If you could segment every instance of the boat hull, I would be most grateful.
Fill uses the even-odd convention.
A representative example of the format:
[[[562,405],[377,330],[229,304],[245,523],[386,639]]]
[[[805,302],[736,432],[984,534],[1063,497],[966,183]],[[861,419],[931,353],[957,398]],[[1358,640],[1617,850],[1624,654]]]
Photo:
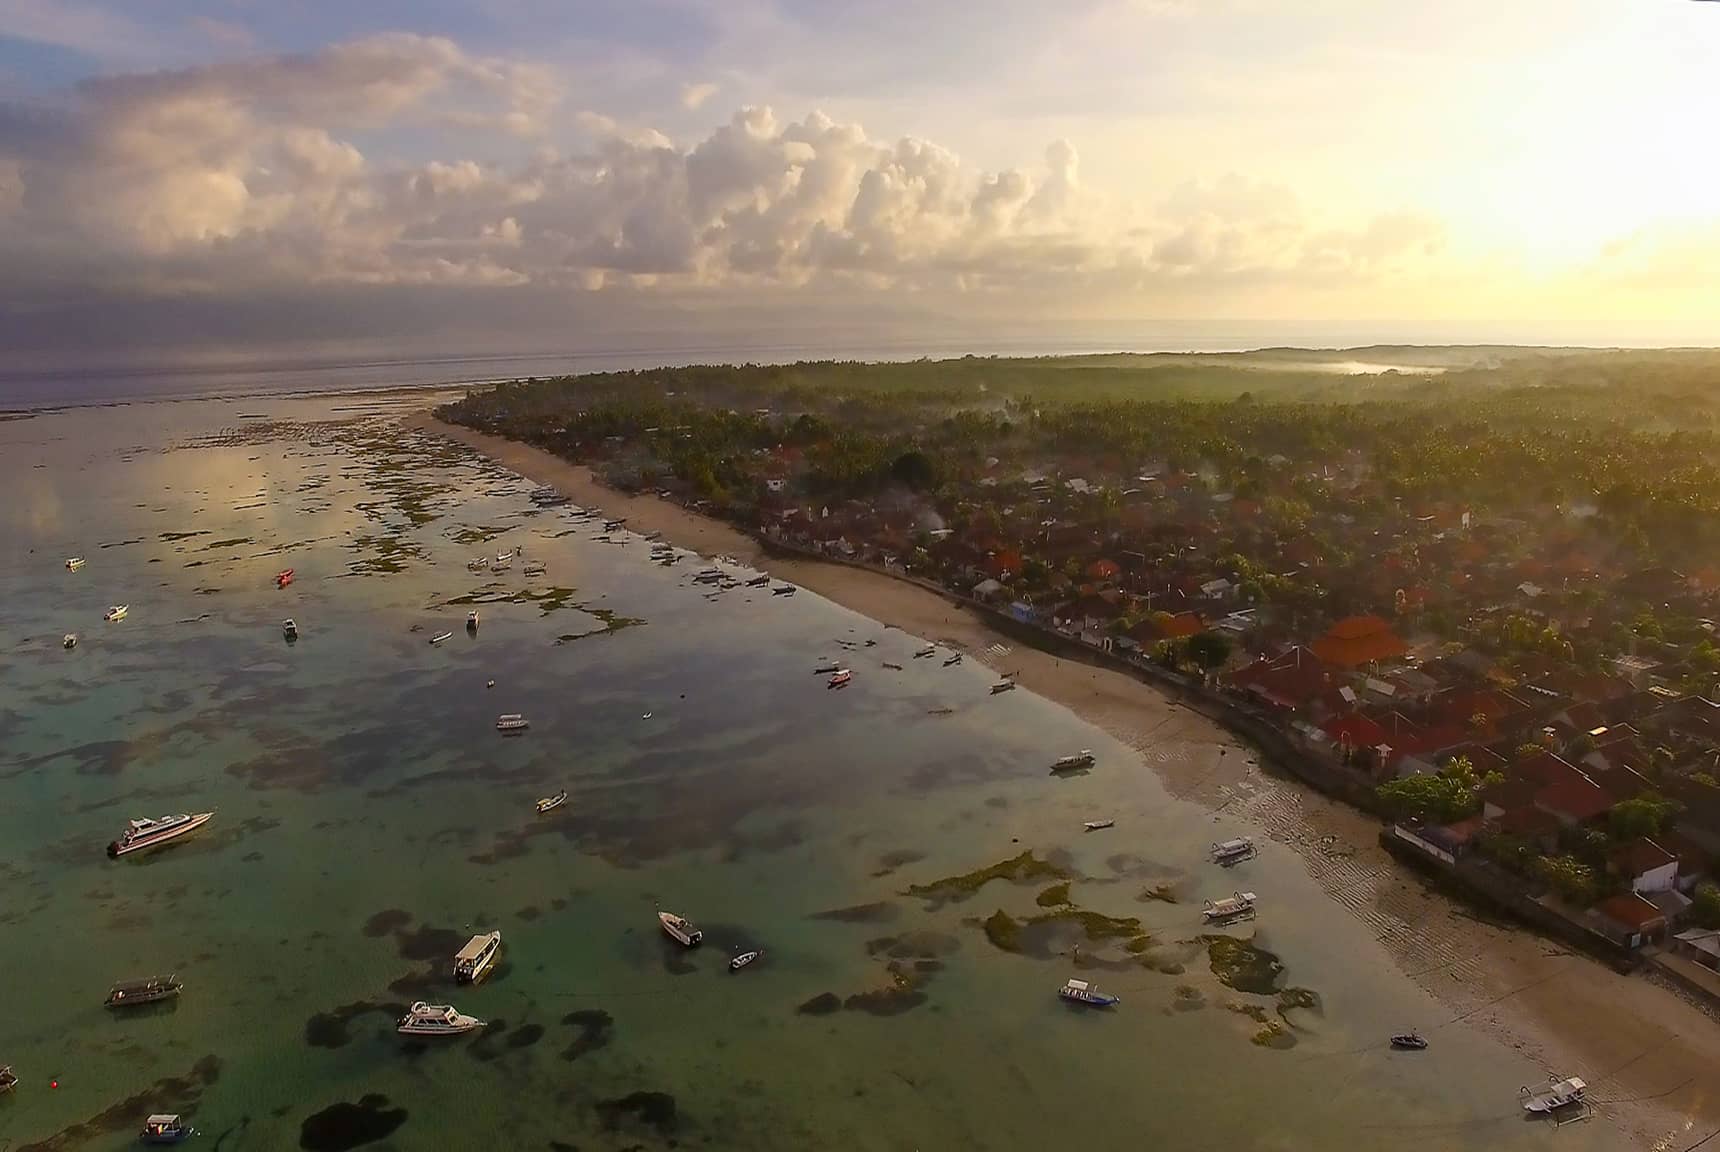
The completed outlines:
[[[125,844],[117,840],[110,843],[106,852],[110,858],[117,858],[134,853],[149,850],[180,839],[201,827],[211,819],[214,812],[195,814],[189,821],[160,833]]]
[[[702,941],[702,932],[683,919],[672,914],[659,912],[660,924],[666,934],[684,947],[691,948],[696,946]]]

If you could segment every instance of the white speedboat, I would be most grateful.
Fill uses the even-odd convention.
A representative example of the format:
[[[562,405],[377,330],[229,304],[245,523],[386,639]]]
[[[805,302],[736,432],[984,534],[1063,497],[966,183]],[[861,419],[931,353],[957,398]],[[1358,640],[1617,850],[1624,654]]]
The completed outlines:
[[[432,645],[440,644],[449,639],[453,636],[453,632],[449,631],[434,636],[430,638],[429,643]]]
[[[1253,858],[1259,853],[1251,838],[1242,837],[1213,843],[1210,849],[1211,858],[1214,863],[1227,867]]]
[[[991,694],[998,694],[1009,691],[1014,690],[1017,686],[1014,680],[1010,678],[1006,678],[993,684],[990,689]]]
[[[485,1026],[485,1022],[459,1012],[452,1005],[432,1005],[421,1001],[413,1003],[407,1015],[400,1020],[397,1030],[400,1034],[423,1036],[445,1036],[460,1035]]]
[[[1226,924],[1255,918],[1257,896],[1251,892],[1236,892],[1231,896],[1212,901],[1207,901],[1203,911],[1203,918],[1206,922],[1216,924]]]
[[[671,937],[683,945],[690,948],[699,944],[702,939],[702,932],[689,921],[673,913],[658,911],[658,917],[662,928]]]
[[[455,982],[469,984],[478,982],[494,964],[499,954],[502,936],[498,930],[484,934],[474,935],[456,955],[454,961]]]
[[[730,971],[737,971],[761,958],[763,954],[763,949],[754,949],[739,953],[730,959],[729,965]]]
[[[497,719],[495,727],[498,731],[507,732],[520,731],[529,728],[529,723],[522,714],[502,714]]]
[[[547,813],[565,804],[569,795],[566,789],[562,789],[555,795],[538,799],[536,803],[536,809],[539,814]]]
[[[1114,819],[1099,819],[1084,822],[1084,829],[1089,832],[1107,829],[1113,827],[1115,823]]]
[[[1534,1114],[1548,1114],[1586,1103],[1586,1081],[1575,1077],[1560,1079],[1550,1076],[1548,1086],[1536,1091],[1524,1086],[1520,1091],[1525,1111]]]
[[[128,613],[129,605],[116,605],[110,607],[104,614],[103,620],[111,623],[125,619]]]
[[[131,820],[122,836],[108,845],[107,854],[112,858],[158,846],[186,835],[208,822],[215,813],[205,812],[194,814],[181,814]]]
[[[283,621],[282,626],[283,635],[287,641],[296,641],[299,637],[299,633],[298,628],[294,620],[290,618]]]
[[[1084,749],[1075,754],[1063,756],[1057,759],[1049,769],[1052,774],[1088,768],[1092,767],[1096,762],[1096,757],[1092,751]]]
[[[70,650],[76,646],[79,637],[74,633],[66,633],[63,638],[63,647]]]
[[[65,560],[65,566],[68,571],[79,571],[85,564],[85,559],[81,557],[72,557]]]

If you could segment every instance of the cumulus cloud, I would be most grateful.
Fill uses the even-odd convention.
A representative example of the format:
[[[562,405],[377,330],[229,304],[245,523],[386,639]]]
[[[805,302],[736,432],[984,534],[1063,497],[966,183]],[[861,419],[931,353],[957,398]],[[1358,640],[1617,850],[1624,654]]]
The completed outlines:
[[[719,86],[712,82],[682,84],[680,98],[682,106],[689,110],[697,110],[719,91]]]
[[[1139,291],[1143,284],[1303,271],[1328,277],[1375,275],[1437,248],[1438,226],[1412,216],[1385,217],[1348,232],[1316,227],[1289,192],[1235,178],[1183,188],[1142,223],[1085,187],[1074,143],[1054,140],[1036,164],[977,172],[946,147],[910,136],[889,142],[818,112],[784,121],[768,107],[746,107],[690,145],[589,111],[558,119],[560,88],[548,73],[510,61],[475,57],[447,39],[387,34],[296,56],[255,58],[196,69],[90,80],[57,106],[0,108],[0,291],[18,299],[45,285],[94,285],[153,295],[306,285],[530,285],[576,292],[615,287],[654,294],[736,288],[779,291],[821,282],[858,288],[973,292]],[[392,159],[370,142],[403,125],[428,127],[450,154],[411,163]],[[578,124],[587,143],[571,151],[552,145],[558,128]],[[687,108],[702,105],[716,89],[703,83],[682,90]]]

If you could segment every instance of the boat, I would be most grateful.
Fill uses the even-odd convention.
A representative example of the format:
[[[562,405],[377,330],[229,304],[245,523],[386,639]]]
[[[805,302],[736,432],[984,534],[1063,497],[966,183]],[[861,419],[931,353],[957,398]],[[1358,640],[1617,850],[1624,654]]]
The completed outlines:
[[[990,693],[994,695],[1013,690],[1018,686],[1013,679],[1006,678],[993,684],[990,689]]]
[[[460,1035],[485,1026],[485,1022],[459,1012],[452,1005],[433,1005],[420,1001],[412,1005],[407,1015],[401,1018],[396,1031],[402,1034],[422,1036],[443,1036]]]
[[[467,567],[469,571],[480,572],[487,566],[488,561],[481,557],[467,562]]]
[[[498,930],[487,933],[474,935],[454,957],[454,970],[456,983],[477,983],[494,964],[501,948],[501,935]]]
[[[496,554],[495,559],[495,563],[500,564],[511,564],[511,561],[518,552],[517,549],[513,551],[501,551]]]
[[[1586,1104],[1586,1081],[1575,1077],[1563,1079],[1550,1076],[1548,1086],[1537,1091],[1524,1087],[1520,1089],[1524,1110],[1533,1114],[1550,1114],[1568,1107]]]
[[[1099,819],[1084,822],[1084,827],[1086,831],[1097,831],[1113,827],[1115,823],[1114,819]]]
[[[290,568],[277,573],[276,582],[278,588],[283,588],[292,583],[295,575],[295,570]]]
[[[833,662],[819,665],[813,670],[813,674],[818,675],[826,675],[835,673],[841,670],[841,666]]]
[[[935,644],[929,643],[922,648],[918,650],[914,653],[914,659],[928,658],[936,655],[937,647]]]
[[[1415,1031],[1407,1033],[1390,1036],[1391,1048],[1403,1050],[1425,1050],[1428,1046],[1428,1042]]]
[[[523,730],[529,728],[529,722],[520,714],[501,714],[497,719],[495,726],[498,731],[509,732]]]
[[[713,583],[719,581],[725,575],[720,568],[710,567],[701,570],[694,575],[693,581],[703,583]]]
[[[835,689],[843,687],[850,683],[852,679],[852,671],[848,669],[840,669],[833,674],[827,683],[827,689]]]
[[[604,520],[603,529],[608,532],[612,532],[622,529],[626,522],[626,517],[621,517]]]
[[[1213,901],[1207,901],[1203,913],[1203,918],[1207,923],[1224,924],[1255,918],[1257,897],[1251,892],[1236,892],[1232,896]]]
[[[466,620],[466,626],[469,631],[476,631],[479,626],[479,612],[475,609],[468,612]]]
[[[1242,837],[1211,844],[1210,852],[1213,863],[1226,867],[1254,858],[1259,852],[1250,838]]]
[[[499,560],[491,563],[490,570],[494,573],[498,573],[506,571],[511,567],[511,558],[504,560]]]
[[[755,949],[742,952],[730,959],[729,965],[730,971],[737,971],[762,957],[763,949]]]
[[[749,587],[761,587],[769,584],[771,577],[767,574],[747,580],[745,584]]]
[[[885,668],[898,671],[903,670],[903,666],[899,664],[890,662],[884,662],[881,666]]]
[[[78,571],[85,565],[85,559],[81,557],[72,557],[65,560],[65,566],[68,571]]]
[[[451,638],[453,634],[450,630],[436,635],[429,639],[429,644],[434,645],[439,644]]]
[[[961,653],[955,653],[943,662],[944,667],[956,666],[962,663],[963,658]]]
[[[122,837],[108,844],[107,854],[112,858],[155,847],[186,835],[208,822],[213,816],[213,811],[204,813],[167,815],[157,818],[132,819]]]
[[[159,1145],[174,1144],[182,1142],[194,1134],[194,1130],[185,1125],[178,1114],[152,1114],[146,1118],[145,1124],[139,1138],[143,1144]]]
[[[104,616],[104,621],[110,622],[114,622],[125,619],[128,613],[129,605],[116,605],[108,608]]]
[[[289,618],[282,622],[282,629],[285,639],[289,641],[296,641],[299,637],[298,627],[293,619]]]
[[[11,1066],[0,1066],[0,1094],[11,1091],[18,1084],[18,1079]]]
[[[563,805],[567,800],[569,795],[566,789],[562,789],[555,795],[538,799],[536,803],[537,813],[543,814],[551,811]]]
[[[1096,757],[1092,751],[1084,749],[1075,754],[1062,756],[1053,763],[1049,771],[1053,774],[1093,767],[1096,762]]]
[[[544,562],[540,561],[527,562],[523,570],[523,574],[528,577],[536,576],[544,574],[546,570],[546,566]]]
[[[74,633],[66,633],[63,638],[63,647],[70,650],[76,646],[79,637]]]
[[[673,913],[658,911],[658,917],[661,927],[672,938],[688,948],[698,945],[702,939],[702,932],[689,921]]]
[[[172,974],[145,979],[123,982],[113,985],[104,1003],[110,1010],[142,1005],[176,997],[182,992],[183,984]]]
[[[778,596],[792,596],[797,590],[795,586],[791,585],[784,585],[772,589],[772,594]]]
[[[1079,1004],[1098,1007],[1109,1007],[1120,1003],[1120,997],[1099,992],[1086,981],[1070,978],[1059,991],[1059,996],[1068,1001]]]

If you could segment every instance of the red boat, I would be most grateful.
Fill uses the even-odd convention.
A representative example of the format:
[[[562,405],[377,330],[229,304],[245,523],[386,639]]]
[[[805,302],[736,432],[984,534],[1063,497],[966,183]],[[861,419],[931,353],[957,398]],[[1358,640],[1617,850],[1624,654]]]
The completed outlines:
[[[276,578],[278,588],[284,588],[293,581],[295,573],[293,569],[290,568],[279,572]]]

